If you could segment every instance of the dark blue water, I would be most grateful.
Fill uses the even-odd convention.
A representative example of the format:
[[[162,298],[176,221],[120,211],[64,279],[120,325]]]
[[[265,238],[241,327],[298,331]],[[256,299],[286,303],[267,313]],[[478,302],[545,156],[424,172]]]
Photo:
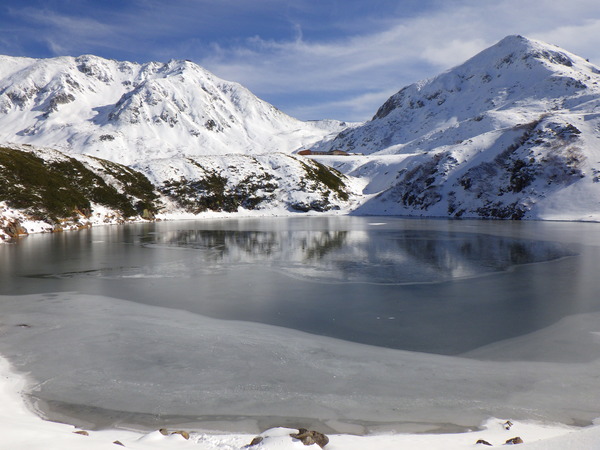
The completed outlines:
[[[596,294],[600,289],[594,269],[590,269],[589,279],[581,266],[585,246],[580,242],[556,242],[539,233],[552,230],[554,224],[429,221],[346,217],[326,218],[217,220],[108,227],[74,233],[31,237],[15,245],[0,248],[4,263],[0,269],[0,295],[71,291],[115,297],[144,304],[174,308],[216,318],[260,322],[377,346],[444,354],[461,353],[495,341],[521,335],[549,325],[565,315],[597,309],[600,305]],[[584,224],[572,224],[574,235],[578,240],[577,229],[591,226]]]

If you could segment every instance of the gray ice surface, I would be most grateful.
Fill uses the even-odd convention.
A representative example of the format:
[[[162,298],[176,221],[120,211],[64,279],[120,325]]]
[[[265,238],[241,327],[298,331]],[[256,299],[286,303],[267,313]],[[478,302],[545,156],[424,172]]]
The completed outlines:
[[[101,296],[61,293],[0,298],[6,315],[2,321],[2,350],[20,369],[34,374],[33,396],[39,399],[133,413],[151,414],[159,423],[161,415],[189,416],[179,421],[207,423],[221,416],[244,417],[256,420],[262,417],[289,417],[312,418],[322,422],[394,424],[398,423],[451,424],[472,428],[488,417],[550,420],[568,423],[585,423],[599,416],[600,374],[600,313],[566,318],[556,326],[510,342],[520,361],[494,361],[499,353],[503,354],[502,343],[473,353],[478,359],[417,353],[356,344],[267,325],[213,319],[177,310],[148,306]],[[585,358],[565,363],[572,351],[585,350]],[[561,352],[554,352],[556,342],[561,342]]]

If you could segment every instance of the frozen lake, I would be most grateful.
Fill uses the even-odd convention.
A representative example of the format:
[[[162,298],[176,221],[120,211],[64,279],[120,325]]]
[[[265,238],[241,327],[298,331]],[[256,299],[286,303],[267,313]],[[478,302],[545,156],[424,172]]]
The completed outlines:
[[[291,218],[204,220],[103,227],[71,233],[31,236],[14,245],[0,245],[0,352],[32,380],[31,402],[51,418],[82,425],[155,427],[174,423],[209,429],[251,431],[277,425],[312,426],[343,432],[391,429],[399,431],[450,430],[476,426],[488,416],[549,420],[585,424],[600,416],[600,293],[600,224],[421,220],[363,217],[302,217]]]

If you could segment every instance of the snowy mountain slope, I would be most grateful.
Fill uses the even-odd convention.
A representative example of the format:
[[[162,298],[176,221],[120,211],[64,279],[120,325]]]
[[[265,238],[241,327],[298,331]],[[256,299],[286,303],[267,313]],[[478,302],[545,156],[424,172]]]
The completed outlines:
[[[512,35],[460,65],[431,79],[405,87],[383,104],[369,122],[359,125],[330,121],[302,122],[287,116],[237,84],[223,81],[188,60],[141,64],[108,60],[91,56],[46,59],[0,57],[0,142],[23,142],[54,147],[70,154],[84,154],[122,163],[140,170],[162,194],[168,209],[192,211],[279,208],[298,210],[327,210],[357,206],[353,194],[362,182],[365,203],[355,209],[355,214],[371,214],[532,219],[600,220],[600,69],[579,57],[551,45]],[[340,149],[359,154],[351,156],[292,157],[288,154],[303,146],[322,151]],[[311,162],[311,158],[342,171],[348,179]]]
[[[290,152],[346,128],[344,123],[336,121],[303,122],[290,117],[255,96],[239,84],[222,80],[192,62],[173,60],[165,64],[153,62],[144,64],[117,61],[86,55],[75,58],[69,57],[37,59],[0,56],[0,142],[26,143],[57,148],[72,153],[84,153],[127,164],[142,160],[175,156],[198,156],[208,154]]]
[[[32,232],[83,228],[102,223],[121,223],[132,220],[153,219],[161,207],[161,201],[154,187],[147,178],[140,173],[123,165],[93,157],[79,155],[72,157],[55,150],[22,145],[9,147],[0,146],[0,240]]]
[[[172,203],[171,210],[181,209],[195,214],[210,210],[215,211],[236,212],[242,210],[263,210],[267,209],[295,211],[316,211],[321,212],[346,208],[353,195],[352,183],[341,173],[309,159],[280,153],[258,155],[235,155],[171,158],[164,160],[154,160],[136,165],[137,169],[149,176],[163,195]]]
[[[322,142],[314,148],[321,150],[339,149],[369,155],[363,165],[347,164],[335,167],[350,175],[368,174],[370,182],[365,193],[380,191],[380,195],[366,202],[356,213],[465,217],[600,220],[600,69],[581,58],[551,45],[517,36],[509,36],[461,65],[433,78],[406,87],[386,101],[371,120],[362,126],[341,132],[336,138]]]
[[[148,190],[156,195],[157,205],[138,207],[139,200],[120,210],[116,204],[105,205],[125,217],[140,216],[146,208],[152,217],[158,210],[174,213],[192,213],[273,208],[296,211],[324,211],[347,207],[351,192],[347,178],[315,162],[288,155],[295,150],[346,128],[346,123],[333,120],[303,122],[290,117],[258,98],[238,84],[222,80],[189,61],[138,64],[111,60],[87,55],[76,58],[68,57],[37,59],[0,56],[0,144],[4,145],[5,176],[0,182],[0,200],[26,217],[39,210],[38,219],[46,221],[51,229],[75,210],[94,211],[100,204],[94,197],[98,183],[113,187],[120,196],[128,185],[110,174],[130,171],[133,178],[146,180]],[[27,164],[43,177],[56,178],[57,191],[48,196],[20,170],[10,176],[7,167],[20,167]],[[70,186],[68,177],[75,170],[85,174],[87,185]],[[51,202],[67,192],[77,200],[72,206],[59,201],[59,210],[53,210]],[[138,167],[142,173],[124,166]],[[39,198],[48,204],[39,204]]]
[[[232,155],[155,159],[138,165],[139,170],[110,161],[87,155],[68,155],[56,150],[25,145],[16,146],[0,146],[0,240],[31,232],[82,228],[101,223],[119,223],[144,219],[152,220],[160,213],[164,215],[185,213],[196,214],[207,212],[231,212],[259,210],[303,212],[347,209],[355,197],[349,180],[338,172],[316,162],[299,157],[280,153],[260,155]]]

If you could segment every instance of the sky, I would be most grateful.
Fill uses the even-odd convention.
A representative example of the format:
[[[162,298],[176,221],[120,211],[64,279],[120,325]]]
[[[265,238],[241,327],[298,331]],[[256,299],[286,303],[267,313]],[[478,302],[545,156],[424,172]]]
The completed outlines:
[[[292,116],[305,120],[329,118],[350,121],[368,120],[388,97],[407,85],[432,76],[459,64],[508,35],[518,34],[556,44],[600,66],[600,2],[595,0],[360,0],[33,0],[2,0],[0,4],[0,54],[41,58],[68,55],[94,54],[102,57],[140,62],[190,59],[224,79],[241,83],[255,94]]]

